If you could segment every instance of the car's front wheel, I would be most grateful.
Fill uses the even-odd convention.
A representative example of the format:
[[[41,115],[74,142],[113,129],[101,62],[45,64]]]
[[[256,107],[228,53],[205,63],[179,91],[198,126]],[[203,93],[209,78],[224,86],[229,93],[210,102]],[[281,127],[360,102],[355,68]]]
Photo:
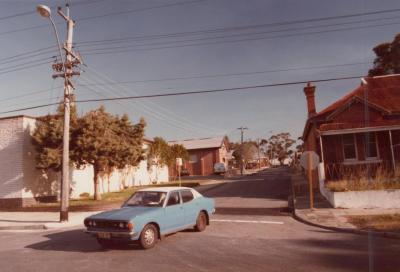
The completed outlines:
[[[196,221],[195,230],[199,232],[201,232],[205,230],[206,229],[207,221],[207,217],[204,211],[201,211],[198,216]]]
[[[154,246],[157,242],[158,238],[158,232],[156,227],[152,224],[149,224],[145,226],[142,231],[139,240],[140,246],[144,249],[148,249],[154,247]]]

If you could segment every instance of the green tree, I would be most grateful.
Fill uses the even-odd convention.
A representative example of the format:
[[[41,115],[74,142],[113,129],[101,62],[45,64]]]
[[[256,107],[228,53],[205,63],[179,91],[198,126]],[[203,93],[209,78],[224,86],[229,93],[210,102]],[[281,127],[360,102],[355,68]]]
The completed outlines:
[[[176,158],[181,158],[184,160],[188,160],[189,158],[189,154],[185,147],[183,145],[179,144],[172,144],[174,145],[170,145],[167,158],[167,162],[168,166],[172,167],[176,167]]]
[[[99,109],[88,112],[79,120],[77,129],[73,133],[73,140],[71,144],[73,149],[72,156],[73,160],[78,167],[82,167],[89,164],[93,166],[94,174],[94,200],[100,200],[101,198],[99,183],[99,175],[103,172],[109,172],[115,169],[122,169],[128,166],[135,166],[139,163],[143,156],[142,144],[143,140],[145,123],[142,118],[138,124],[133,125],[125,114],[121,118],[112,115],[106,112],[104,107],[100,107]]]
[[[166,141],[161,137],[154,137],[153,142],[150,146],[148,154],[149,160],[156,164],[157,166],[168,165],[169,161],[169,157],[170,147]]]
[[[290,133],[284,132],[285,133],[281,133],[274,135],[271,136],[268,141],[268,147],[267,154],[272,158],[270,159],[278,158],[281,164],[282,164],[285,159],[293,152],[290,148],[296,141],[292,139]]]
[[[244,160],[243,161],[245,169],[246,165],[251,161],[259,159],[258,158],[258,146],[257,142],[253,141],[247,141],[242,143],[244,144],[242,146],[239,142],[238,144],[233,144],[234,148],[233,155],[238,165],[240,165],[240,161]]]
[[[60,104],[55,115],[47,115],[38,119],[31,140],[36,152],[36,168],[46,171],[52,170],[56,172],[61,171],[62,165],[63,132],[63,118],[64,114],[62,102]],[[70,136],[77,127],[77,118],[76,109],[73,105],[71,108],[71,117]],[[70,152],[72,152],[71,145],[70,146]]]
[[[377,76],[382,75],[395,74],[400,73],[400,34],[397,34],[392,42],[388,42],[380,44],[373,48],[373,50],[376,56],[374,62],[373,68],[369,70],[369,76]]]

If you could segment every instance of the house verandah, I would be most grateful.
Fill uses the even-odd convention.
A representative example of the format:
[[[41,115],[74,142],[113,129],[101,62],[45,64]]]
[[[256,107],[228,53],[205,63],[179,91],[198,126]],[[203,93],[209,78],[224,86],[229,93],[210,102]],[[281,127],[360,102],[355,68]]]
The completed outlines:
[[[400,125],[398,126],[389,126],[367,127],[340,129],[332,129],[322,126],[320,133],[318,152],[320,156],[324,171],[324,180],[329,181],[340,180],[344,178],[349,178],[354,175],[367,175],[372,179],[378,170],[388,173],[395,171],[397,166],[400,166]]]

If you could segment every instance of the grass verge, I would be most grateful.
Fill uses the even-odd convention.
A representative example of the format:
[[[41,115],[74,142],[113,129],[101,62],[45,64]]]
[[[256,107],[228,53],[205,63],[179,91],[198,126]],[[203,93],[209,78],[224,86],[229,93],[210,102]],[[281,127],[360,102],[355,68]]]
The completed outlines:
[[[368,230],[392,232],[396,232],[400,233],[400,214],[389,214],[385,215],[361,215],[347,216],[348,222],[354,225],[358,228],[364,230]]]
[[[118,192],[111,192],[102,194],[102,199],[97,201],[93,199],[93,196],[77,199],[70,199],[70,207],[74,207],[97,206],[95,205],[102,206],[112,204],[116,205],[121,204],[127,200],[132,194],[138,190],[151,187],[162,187],[175,186],[179,186],[179,182],[170,182],[166,183],[154,185],[142,186],[136,186],[125,189]],[[59,202],[54,202],[52,203],[38,203],[28,207],[31,209],[34,208],[42,208],[49,207],[47,208],[57,207],[61,206]],[[182,181],[182,186],[187,187],[195,187],[201,184],[198,182],[187,181]]]

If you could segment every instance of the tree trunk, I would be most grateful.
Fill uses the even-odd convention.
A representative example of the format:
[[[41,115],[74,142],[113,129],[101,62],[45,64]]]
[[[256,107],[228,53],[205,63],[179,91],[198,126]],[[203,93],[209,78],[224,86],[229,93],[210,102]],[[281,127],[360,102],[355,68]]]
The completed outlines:
[[[93,167],[94,171],[94,200],[101,200],[101,196],[99,182],[99,174],[100,172],[98,167],[94,165]]]

